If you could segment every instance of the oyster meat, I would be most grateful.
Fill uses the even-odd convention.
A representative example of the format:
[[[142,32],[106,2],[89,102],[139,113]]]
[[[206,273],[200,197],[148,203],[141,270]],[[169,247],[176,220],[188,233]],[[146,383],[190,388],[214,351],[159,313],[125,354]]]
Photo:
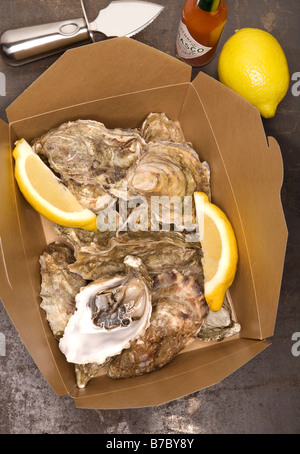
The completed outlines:
[[[146,142],[160,142],[165,141],[177,143],[185,143],[184,135],[179,123],[171,120],[167,117],[165,113],[150,113],[144,121],[141,128],[140,133]]]
[[[107,196],[104,186],[117,182],[124,177],[129,167],[133,165],[141,154],[145,142],[136,130],[108,129],[100,122],[89,120],[79,120],[63,123],[60,127],[53,129],[33,142],[33,149],[50,167],[59,176],[62,181],[74,194],[85,207],[99,211],[105,203]]]
[[[48,322],[53,333],[56,338],[60,338],[64,332],[66,326],[75,309],[75,296],[87,283],[82,277],[71,272],[68,267],[75,259],[72,251],[67,245],[57,242],[53,242],[48,245],[40,258],[41,288],[40,295],[42,300],[40,307],[45,310]]]
[[[109,376],[116,379],[136,376],[151,372],[162,367],[173,359],[187,344],[195,339],[208,312],[208,306],[205,300],[202,287],[194,277],[185,277],[175,270],[169,273],[163,273],[154,277],[152,302],[153,300],[153,308],[150,325],[145,333],[132,343],[131,347],[112,359],[108,371]]]
[[[149,325],[152,311],[151,292],[152,282],[148,275],[147,271],[140,258],[127,255],[124,260],[127,272],[123,275],[117,275],[109,279],[99,279],[90,283],[76,295],[76,310],[69,320],[59,344],[60,349],[65,355],[68,361],[81,365],[95,363],[102,366],[111,358],[130,346],[132,341],[142,335]]]

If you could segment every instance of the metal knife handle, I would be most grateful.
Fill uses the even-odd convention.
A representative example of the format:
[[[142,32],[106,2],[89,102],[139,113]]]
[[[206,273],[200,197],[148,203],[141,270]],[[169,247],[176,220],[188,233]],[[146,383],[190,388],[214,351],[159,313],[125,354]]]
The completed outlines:
[[[69,48],[77,45],[91,42],[91,33],[88,29],[86,22],[84,18],[75,19],[40,25],[27,27],[5,31],[0,38],[0,49],[7,63],[13,66],[18,66],[48,56],[61,52]]]

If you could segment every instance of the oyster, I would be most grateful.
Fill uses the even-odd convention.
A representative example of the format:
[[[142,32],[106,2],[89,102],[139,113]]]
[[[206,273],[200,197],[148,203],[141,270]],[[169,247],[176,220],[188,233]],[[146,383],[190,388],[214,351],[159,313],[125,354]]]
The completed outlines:
[[[33,148],[73,193],[82,205],[98,213],[98,228],[105,227],[102,221],[110,209],[118,209],[115,229],[92,232],[55,225],[54,229],[63,242],[50,244],[40,259],[42,279],[41,291],[42,303],[52,330],[59,342],[59,346],[69,362],[74,363],[77,386],[83,389],[104,365],[108,365],[108,375],[113,378],[131,377],[147,373],[163,367],[190,342],[197,338],[205,341],[220,340],[239,331],[240,325],[233,321],[230,307],[225,304],[217,314],[209,311],[203,292],[202,248],[199,240],[187,238],[186,215],[188,210],[188,225],[195,224],[196,216],[193,195],[194,191],[203,191],[211,198],[209,165],[200,161],[192,145],[186,142],[179,124],[169,119],[162,113],[150,113],[139,130],[108,129],[101,123],[89,120],[79,120],[66,123],[34,141]],[[153,197],[159,199],[159,206],[152,206]],[[132,230],[133,223],[140,224],[140,229]],[[181,216],[184,211],[184,223]]]
[[[127,256],[124,260],[126,268],[126,273],[109,279],[99,279],[89,284],[76,295],[76,310],[68,322],[63,336],[60,340],[59,346],[69,362],[81,365],[95,363],[102,366],[113,356],[117,355],[124,349],[128,348],[133,340],[142,335],[149,325],[152,310],[151,295],[152,282],[142,261],[138,257]]]
[[[183,274],[196,276],[200,283],[203,283],[202,254],[201,243],[186,242],[184,235],[179,232],[128,232],[116,237],[111,238],[105,243],[96,243],[94,242],[87,246],[81,247],[76,256],[76,261],[68,266],[72,272],[77,273],[87,280],[94,280],[102,276],[108,277],[118,273],[124,272],[124,258],[128,255],[138,256],[142,260],[151,276],[166,271],[171,271],[174,267]]]
[[[185,143],[185,138],[179,123],[171,120],[163,113],[150,113],[143,123],[140,132],[141,136],[145,139],[146,142],[158,142],[167,141],[177,143]]]
[[[106,200],[107,196],[104,186],[118,181],[124,177],[129,167],[134,164],[141,154],[145,142],[136,130],[108,129],[100,122],[89,120],[78,120],[65,123],[59,127],[50,131],[33,142],[33,149],[50,167],[60,177],[62,181],[74,194],[85,207],[99,211]]]
[[[181,197],[193,195],[194,191],[202,191],[210,195],[210,176],[207,167],[201,163],[197,154],[188,144],[180,144],[168,142],[162,142],[160,143],[151,143],[147,145],[141,158],[133,165],[129,169],[124,180],[126,184],[129,195],[156,196],[166,195],[170,197],[178,196]]]
[[[220,341],[227,337],[230,337],[240,332],[241,327],[239,323],[235,322],[232,318],[232,313],[229,302],[225,296],[224,302],[220,310],[216,312],[210,310],[198,334],[198,337],[205,342],[216,341]]]
[[[188,144],[181,144],[169,142],[160,142],[158,143],[149,143],[140,159],[130,167],[125,177],[120,182],[109,189],[111,195],[124,199],[129,199],[135,196],[141,196],[149,208],[149,217],[154,224],[156,219],[158,230],[160,222],[166,225],[174,224],[177,230],[182,231],[187,224],[189,230],[196,221],[196,214],[192,195],[196,191],[203,191],[210,197],[210,172],[206,165],[201,163],[197,154]],[[190,208],[183,210],[183,201],[189,202]]]
[[[42,299],[40,307],[45,310],[48,322],[53,333],[56,338],[60,338],[64,332],[66,326],[75,309],[75,295],[86,285],[86,281],[80,276],[73,273],[68,269],[68,265],[72,263],[75,259],[72,251],[67,245],[57,242],[53,242],[47,246],[40,258],[41,286],[40,295]]]
[[[98,372],[101,368],[102,366],[96,363],[89,363],[87,364],[75,364],[75,374],[77,386],[79,388],[85,388],[87,384]]]
[[[107,232],[101,232],[98,230],[95,232],[89,231],[84,229],[67,227],[54,224],[54,229],[58,236],[66,243],[70,245],[73,249],[75,258],[82,247],[90,246],[92,244],[98,244],[103,246],[107,244],[108,240],[114,236],[115,232],[105,231]]]
[[[113,199],[95,180],[90,183],[84,184],[73,180],[69,180],[64,183],[76,198],[83,207],[87,208],[96,213],[100,212],[102,210],[107,208],[110,204]]]
[[[112,378],[119,378],[132,377],[154,371],[162,367],[173,359],[187,344],[195,339],[208,312],[208,307],[203,294],[203,288],[193,276],[185,277],[176,271],[168,273],[163,273],[154,277],[153,292],[153,308],[150,325],[145,334],[133,342],[131,347],[112,359],[107,374]]]

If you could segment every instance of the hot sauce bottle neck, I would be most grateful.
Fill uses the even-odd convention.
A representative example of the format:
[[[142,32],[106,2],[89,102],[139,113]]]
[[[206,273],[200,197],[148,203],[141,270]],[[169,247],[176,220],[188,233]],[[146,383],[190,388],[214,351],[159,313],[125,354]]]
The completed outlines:
[[[196,0],[197,2],[198,7],[202,9],[203,11],[212,12],[217,10],[218,9],[221,2],[221,0]]]

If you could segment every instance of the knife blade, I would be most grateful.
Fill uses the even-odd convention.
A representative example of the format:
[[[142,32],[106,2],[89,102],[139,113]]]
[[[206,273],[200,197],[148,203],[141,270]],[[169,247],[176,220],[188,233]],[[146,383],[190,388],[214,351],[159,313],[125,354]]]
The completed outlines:
[[[119,0],[114,0],[105,9],[101,10],[98,16],[94,21],[89,23],[89,26],[92,31],[100,32],[104,34],[108,37],[117,36],[126,36],[131,37],[146,27],[160,14],[164,7],[160,5],[146,1],[134,0],[129,0],[125,1]]]
[[[100,10],[97,18],[93,21],[89,23],[84,6],[83,0],[80,0],[82,6],[84,17],[82,18],[63,21],[53,23],[20,28],[6,31],[0,36],[0,49],[4,59],[10,66],[19,66],[54,54],[63,52],[71,47],[75,47],[79,45],[95,42],[95,37],[98,33],[106,36],[107,38],[115,36],[126,36],[131,37],[146,27],[161,13],[164,8],[163,6],[146,1],[136,0],[117,0],[113,1],[104,9]]]

